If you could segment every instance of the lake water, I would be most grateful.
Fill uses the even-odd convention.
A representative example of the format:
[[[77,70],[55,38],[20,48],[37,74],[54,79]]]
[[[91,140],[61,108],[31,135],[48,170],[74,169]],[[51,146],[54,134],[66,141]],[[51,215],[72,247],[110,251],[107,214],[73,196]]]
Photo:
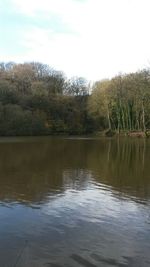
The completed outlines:
[[[0,138],[0,267],[63,267],[99,267],[124,266],[146,267],[150,266],[150,140],[125,138],[116,140],[111,139],[57,138],[44,137],[40,138]]]

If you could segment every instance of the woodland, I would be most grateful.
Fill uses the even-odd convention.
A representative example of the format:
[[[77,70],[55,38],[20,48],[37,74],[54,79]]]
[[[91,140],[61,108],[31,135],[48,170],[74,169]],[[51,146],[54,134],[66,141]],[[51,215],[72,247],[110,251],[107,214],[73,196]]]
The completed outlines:
[[[119,133],[124,132],[140,131],[145,132],[150,128],[150,69],[141,70],[134,73],[120,74],[110,79],[105,79],[96,81],[92,84],[82,77],[77,77],[67,78],[63,72],[55,70],[48,65],[37,62],[32,62],[20,64],[9,62],[0,62],[0,136],[50,135],[64,134],[71,135],[91,134],[104,131],[111,131]]]

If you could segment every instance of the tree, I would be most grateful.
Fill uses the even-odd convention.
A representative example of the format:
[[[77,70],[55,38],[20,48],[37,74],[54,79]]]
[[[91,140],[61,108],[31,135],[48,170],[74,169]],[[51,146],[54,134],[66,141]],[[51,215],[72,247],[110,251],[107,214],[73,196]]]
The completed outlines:
[[[73,77],[67,81],[65,93],[69,95],[76,96],[84,96],[89,94],[89,90],[87,81],[85,81],[87,80],[81,77]]]
[[[99,117],[106,118],[106,123],[108,128],[111,129],[112,129],[112,113],[113,101],[113,97],[111,93],[111,82],[108,80],[104,80],[102,81],[96,82],[93,86],[92,94],[89,100],[89,112],[95,117]]]

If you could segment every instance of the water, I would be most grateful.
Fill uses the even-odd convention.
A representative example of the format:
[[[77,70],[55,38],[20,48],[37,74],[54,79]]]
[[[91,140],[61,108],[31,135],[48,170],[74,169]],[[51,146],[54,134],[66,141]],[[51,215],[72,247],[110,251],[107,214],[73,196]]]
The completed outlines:
[[[124,139],[116,140],[106,139],[62,138],[0,138],[0,267],[51,267],[81,267],[96,267],[127,266],[146,267],[150,266],[150,140],[136,139]]]

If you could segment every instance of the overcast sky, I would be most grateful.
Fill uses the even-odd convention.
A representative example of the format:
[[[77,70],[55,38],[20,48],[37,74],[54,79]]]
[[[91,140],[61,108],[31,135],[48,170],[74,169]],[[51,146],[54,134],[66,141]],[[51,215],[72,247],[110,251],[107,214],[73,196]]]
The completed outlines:
[[[69,76],[83,76],[89,80],[95,80],[110,77],[120,72],[130,72],[148,66],[150,61],[150,0],[0,0],[0,61],[13,61],[17,62],[32,61],[39,61],[47,64],[59,70],[63,70]]]

